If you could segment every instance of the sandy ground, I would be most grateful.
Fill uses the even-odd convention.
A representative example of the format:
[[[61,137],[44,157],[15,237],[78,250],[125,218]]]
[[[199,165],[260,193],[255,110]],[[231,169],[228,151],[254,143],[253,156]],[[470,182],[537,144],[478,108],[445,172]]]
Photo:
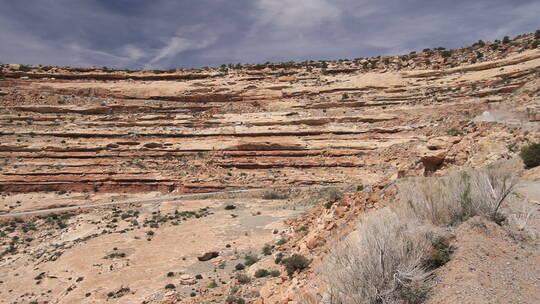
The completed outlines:
[[[34,237],[36,241],[30,241],[21,252],[4,258],[0,264],[3,274],[0,285],[0,303],[27,303],[33,300],[59,300],[55,303],[99,303],[106,302],[129,303],[140,302],[155,293],[163,290],[166,284],[171,283],[177,286],[176,291],[184,292],[187,297],[192,292],[197,292],[214,280],[220,284],[230,280],[235,265],[243,261],[243,256],[250,252],[261,257],[261,248],[267,243],[275,243],[286,228],[283,220],[299,214],[302,208],[287,208],[288,201],[254,199],[248,200],[230,200],[203,200],[146,205],[139,208],[123,207],[122,213],[128,210],[140,211],[137,219],[140,223],[156,214],[160,216],[175,216],[174,212],[208,210],[208,215],[197,218],[189,218],[176,224],[169,222],[160,223],[158,228],[145,227],[133,228],[129,223],[133,218],[123,220],[113,216],[114,210],[107,208],[74,216],[67,221],[67,228],[58,230],[42,224],[39,231],[25,234],[22,238]],[[210,251],[218,251],[220,256],[210,261],[200,262],[196,257]],[[116,299],[107,294],[129,287],[129,292]],[[76,241],[95,233],[99,235],[84,241]],[[104,258],[112,253],[121,253],[122,257]],[[225,211],[224,206],[233,204],[238,208]],[[51,259],[43,257],[52,256],[57,252],[63,253],[58,257]],[[182,285],[182,278],[188,278],[189,285]],[[194,280],[196,274],[201,274],[202,279]],[[111,232],[101,234],[103,229]],[[110,225],[119,225],[112,229]],[[166,275],[173,271],[173,276]],[[154,231],[151,236],[148,231]]]
[[[522,220],[502,227],[490,221],[477,217],[471,219],[463,224],[457,229],[455,243],[456,250],[449,263],[437,271],[437,279],[438,283],[432,292],[432,296],[427,303],[431,304],[440,303],[518,303],[523,304],[540,303],[540,243],[538,238],[540,230],[540,182],[533,180],[539,177],[537,168],[528,173],[530,180],[523,181],[516,186],[516,193],[520,199],[514,201],[508,206],[511,220],[516,217]]]
[[[473,218],[458,228],[455,245],[457,249],[450,262],[438,271],[438,284],[432,292],[433,296],[426,302],[431,304],[442,303],[528,303],[540,303],[540,253],[536,244],[524,244],[515,240],[505,231],[494,223],[478,218]]]

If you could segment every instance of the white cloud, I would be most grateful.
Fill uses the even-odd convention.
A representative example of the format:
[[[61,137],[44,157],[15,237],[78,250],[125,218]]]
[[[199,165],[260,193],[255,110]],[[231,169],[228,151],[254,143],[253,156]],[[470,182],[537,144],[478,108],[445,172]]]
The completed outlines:
[[[124,46],[124,53],[127,54],[129,60],[132,61],[136,61],[147,56],[147,53],[141,49],[131,44],[129,44]]]
[[[290,29],[307,28],[316,26],[322,23],[337,20],[341,14],[341,9],[333,5],[328,0],[260,0],[258,4],[259,12],[259,25],[273,25],[281,28]]]
[[[216,40],[214,36],[200,41],[179,37],[171,37],[167,42],[165,46],[159,49],[156,54],[145,66],[145,68],[149,68],[153,66],[161,60],[173,57],[182,52],[189,50],[193,50],[202,49],[207,47],[211,45]]]
[[[102,65],[121,67],[132,64],[143,58],[148,56],[147,52],[132,44],[127,44],[111,52],[97,50],[85,47],[78,43],[74,42],[66,43],[64,50],[71,54],[72,59],[76,65],[86,66],[93,65],[98,62]]]
[[[77,54],[82,57],[88,56],[95,57],[100,57],[115,60],[122,60],[125,58],[104,51],[89,49],[91,48],[85,48],[79,44],[74,42],[71,42],[66,45],[67,48],[73,52],[73,54]]]

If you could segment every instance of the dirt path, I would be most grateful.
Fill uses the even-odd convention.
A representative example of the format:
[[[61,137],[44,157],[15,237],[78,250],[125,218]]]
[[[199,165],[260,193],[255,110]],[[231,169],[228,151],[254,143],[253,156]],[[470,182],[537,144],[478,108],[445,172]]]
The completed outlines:
[[[128,204],[147,204],[167,202],[187,199],[208,198],[220,195],[237,194],[254,194],[259,193],[261,194],[266,191],[292,191],[318,189],[340,188],[344,185],[333,185],[331,186],[310,186],[292,187],[284,189],[268,188],[247,189],[199,193],[185,194],[173,196],[165,196],[148,199],[137,199],[117,201],[71,206],[27,211],[14,213],[0,214],[0,218],[17,217],[32,215],[51,213],[70,211],[84,209],[108,206]]]

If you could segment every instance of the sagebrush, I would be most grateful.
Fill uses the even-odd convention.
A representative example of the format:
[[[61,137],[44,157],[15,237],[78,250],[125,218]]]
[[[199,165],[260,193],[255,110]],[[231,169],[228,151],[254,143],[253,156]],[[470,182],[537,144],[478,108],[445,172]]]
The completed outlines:
[[[523,161],[527,168],[532,168],[538,166],[540,166],[540,143],[536,143],[522,148],[520,155]]]
[[[474,216],[482,216],[498,221],[501,216],[502,205],[509,197],[515,184],[515,163],[500,163],[481,170],[465,170],[453,172],[443,177],[417,178],[401,182],[395,203],[369,214],[360,222],[356,231],[332,250],[322,267],[322,274],[329,288],[331,304],[399,303],[420,303],[426,299],[432,280],[432,269],[448,262],[452,249],[442,245],[450,228]]]

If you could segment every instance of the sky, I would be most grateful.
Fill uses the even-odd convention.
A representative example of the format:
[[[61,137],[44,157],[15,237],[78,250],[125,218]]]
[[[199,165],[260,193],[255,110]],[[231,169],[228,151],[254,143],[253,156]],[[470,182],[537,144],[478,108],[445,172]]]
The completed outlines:
[[[314,60],[327,60],[402,54],[434,47],[456,48],[470,45],[480,39],[488,41],[530,32],[540,29],[540,1],[536,0],[133,0],[0,0],[0,63],[12,63],[75,66],[105,66],[119,68],[167,69],[172,68],[193,68],[233,63],[254,63]]]

